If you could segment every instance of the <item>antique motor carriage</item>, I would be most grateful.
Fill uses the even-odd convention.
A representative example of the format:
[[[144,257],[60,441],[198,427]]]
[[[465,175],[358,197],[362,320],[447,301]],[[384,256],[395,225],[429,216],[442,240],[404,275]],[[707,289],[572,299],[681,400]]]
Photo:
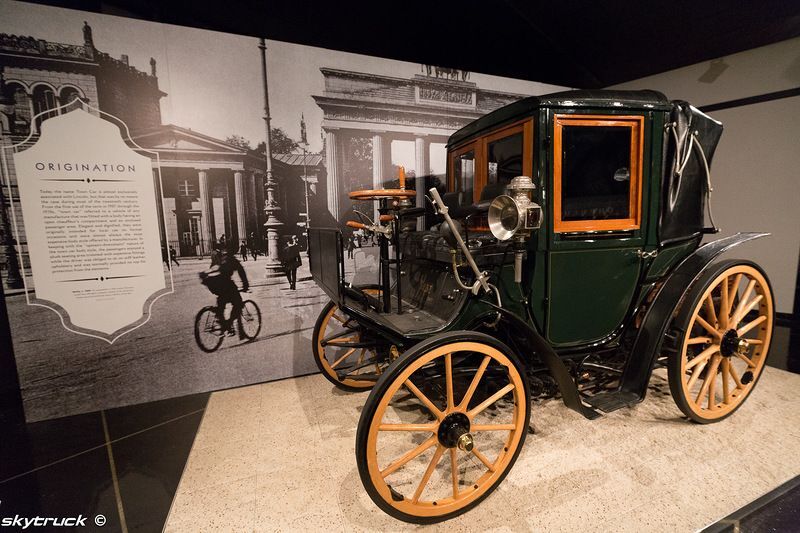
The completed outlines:
[[[653,369],[664,368],[675,403],[690,420],[701,423],[719,422],[740,407],[757,383],[767,357],[773,325],[773,296],[767,276],[755,262],[718,258],[731,247],[767,234],[741,233],[700,244],[705,235],[717,233],[710,211],[711,180],[709,169],[723,126],[687,103],[669,100],[654,91],[571,91],[520,100],[476,120],[449,137],[447,181],[425,190],[428,205],[412,205],[418,193],[406,189],[402,175],[394,188],[351,192],[351,199],[375,206],[346,225],[377,239],[379,250],[373,284],[351,283],[352,262],[344,258],[342,229],[311,229],[310,261],[313,278],[331,299],[314,328],[313,353],[324,376],[343,390],[370,390],[357,427],[356,456],[361,481],[373,501],[392,517],[419,524],[449,519],[475,506],[498,486],[514,464],[528,433],[532,398],[551,396],[589,419],[643,401]]]

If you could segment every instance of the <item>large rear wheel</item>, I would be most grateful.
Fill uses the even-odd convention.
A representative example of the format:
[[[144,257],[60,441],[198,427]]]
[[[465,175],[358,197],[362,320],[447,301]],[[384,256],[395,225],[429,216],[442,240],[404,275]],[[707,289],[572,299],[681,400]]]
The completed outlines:
[[[502,481],[517,458],[525,439],[530,416],[528,388],[522,365],[508,347],[484,334],[462,331],[438,335],[412,348],[389,366],[370,394],[359,421],[356,442],[356,456],[361,480],[373,501],[383,510],[395,518],[414,523],[432,523],[448,519],[465,512],[487,497]]]
[[[771,287],[765,273],[759,266],[749,261],[728,260],[711,267],[691,289],[676,320],[679,333],[676,349],[668,358],[669,383],[673,398],[683,413],[695,422],[704,423],[716,422],[729,416],[742,405],[755,386],[763,370],[771,340],[774,317],[774,304]]]

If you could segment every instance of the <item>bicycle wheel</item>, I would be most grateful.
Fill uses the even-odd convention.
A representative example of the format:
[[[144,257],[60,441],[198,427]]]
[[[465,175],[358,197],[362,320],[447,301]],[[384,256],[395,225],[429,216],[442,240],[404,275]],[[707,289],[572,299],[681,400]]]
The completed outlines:
[[[211,306],[206,306],[199,311],[196,316],[194,326],[194,334],[198,347],[203,351],[209,353],[216,351],[222,343],[224,333],[218,320],[215,307]]]
[[[243,302],[241,314],[238,320],[239,332],[249,340],[255,339],[259,333],[261,328],[261,313],[259,308],[255,302],[251,300],[247,300]]]

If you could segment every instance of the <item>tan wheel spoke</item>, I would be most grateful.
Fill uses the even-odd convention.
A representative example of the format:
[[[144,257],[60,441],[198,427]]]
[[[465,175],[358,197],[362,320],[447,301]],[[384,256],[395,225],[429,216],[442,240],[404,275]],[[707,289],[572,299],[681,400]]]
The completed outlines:
[[[353,353],[354,353],[356,349],[352,348],[349,350],[333,363],[331,364],[331,368],[334,369],[343,361],[349,356]]]
[[[720,289],[720,311],[718,315],[720,322],[720,328],[727,328],[728,320],[730,309],[730,300],[731,300],[728,288],[728,279],[724,278],[721,282]]]
[[[451,448],[450,451],[451,473],[452,480],[453,498],[456,499],[458,498],[458,479],[457,458],[457,448]]]
[[[766,320],[768,318],[764,315],[762,315],[737,330],[737,335],[740,337],[746,333]]]
[[[734,278],[733,282],[730,286],[729,295],[729,306],[732,306],[738,291],[743,275],[742,273],[738,273]]]
[[[712,354],[719,350],[719,345],[712,345],[704,350],[696,356],[686,363],[686,370],[688,370],[700,363],[709,359]]]
[[[728,369],[731,377],[736,385],[738,389],[743,389],[744,387],[733,365],[729,365]]]
[[[514,389],[514,385],[510,383],[504,387],[494,394],[485,400],[480,404],[468,412],[467,413],[468,417],[471,419],[488,407],[504,396],[509,392]]]
[[[412,450],[408,452],[393,462],[386,468],[380,472],[381,476],[385,478],[409,462],[423,453],[432,446],[436,444],[438,440],[436,436],[434,435]]]
[[[705,344],[713,342],[711,341],[713,340],[709,337],[704,336],[700,337],[688,338],[687,343],[688,345],[701,344]]]
[[[442,456],[446,447],[439,445],[432,458],[412,498],[412,503],[417,503],[423,492],[431,476]]]
[[[453,387],[452,364],[452,354],[445,354],[445,369],[446,391],[446,411],[449,412],[454,408]]]
[[[359,365],[363,364],[364,360],[364,357],[366,353],[366,348],[362,348],[358,359],[357,364]]]
[[[515,429],[515,424],[484,424],[482,425],[472,425],[470,429],[474,432],[481,431],[506,431]]]
[[[698,315],[696,318],[696,322],[700,325],[710,333],[717,339],[721,338],[721,334],[711,325],[704,319]]]
[[[401,431],[424,432],[436,432],[438,428],[437,424],[381,424],[379,427],[379,431]]]
[[[744,354],[736,353],[737,357],[738,357],[748,364],[747,365],[751,368],[756,368],[756,364],[748,357]]]
[[[326,342],[327,345],[334,345],[349,342],[355,340],[357,340],[358,336],[353,336],[349,337],[343,337],[332,339]]]
[[[712,411],[716,406],[716,392],[717,374],[716,369],[713,374],[708,375],[706,379],[709,380],[710,384],[708,390],[708,399],[707,408]],[[717,364],[717,370],[721,362],[721,359]]]
[[[410,379],[407,379],[404,384],[429,410],[437,419],[441,421],[444,417],[444,413],[437,408],[425,394],[416,387]]]
[[[730,327],[734,327],[738,321],[736,317],[745,314],[742,311],[756,284],[756,280],[752,279],[749,282],[737,306],[730,316],[730,321],[729,323]]]
[[[687,384],[687,389],[690,390],[695,384],[702,373],[703,369],[707,366],[707,360],[704,360],[694,371],[691,376]]]
[[[760,303],[763,298],[763,295],[759,295],[755,298],[744,307],[742,309],[735,312],[731,321],[734,325],[738,324],[746,315]]]
[[[714,305],[713,298],[710,292],[705,299],[705,306],[708,318],[709,323],[715,326],[718,322],[716,311]]]
[[[747,341],[748,345],[763,345],[763,340],[759,339],[744,339]]]
[[[730,372],[730,362],[728,358],[724,358],[721,363],[722,371],[723,398],[724,404],[729,404],[731,399],[730,394],[729,386]]]
[[[715,356],[708,370],[707,370],[703,385],[700,390],[695,399],[695,403],[699,406],[702,398],[707,394],[709,389],[711,385],[716,379],[717,371],[720,361],[720,356]]]
[[[475,446],[471,452],[487,467],[489,471],[494,472],[496,467],[490,462],[486,456],[479,451]]]
[[[459,410],[466,410],[479,383],[491,359],[491,356],[485,356],[478,368],[475,375],[472,380],[459,405]]]
[[[340,317],[334,313],[333,315],[332,313],[332,318],[333,318],[341,323],[345,323],[345,319],[344,319]]]

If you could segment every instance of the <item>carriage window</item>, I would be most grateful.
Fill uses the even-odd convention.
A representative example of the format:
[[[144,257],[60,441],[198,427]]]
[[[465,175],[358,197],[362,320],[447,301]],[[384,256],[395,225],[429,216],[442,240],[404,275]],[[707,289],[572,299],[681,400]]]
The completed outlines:
[[[472,191],[474,187],[475,175],[475,150],[470,150],[458,155],[454,159],[453,172],[456,190],[460,192]]]
[[[488,165],[487,174],[487,185],[506,185],[515,177],[523,174],[523,134],[520,132],[497,140],[492,142],[487,143],[487,161]]]
[[[640,189],[641,155],[640,141],[642,117],[609,117],[605,119],[572,115],[566,116],[556,116],[555,129],[555,174],[554,178],[555,228],[557,232],[637,229],[640,225]]]

